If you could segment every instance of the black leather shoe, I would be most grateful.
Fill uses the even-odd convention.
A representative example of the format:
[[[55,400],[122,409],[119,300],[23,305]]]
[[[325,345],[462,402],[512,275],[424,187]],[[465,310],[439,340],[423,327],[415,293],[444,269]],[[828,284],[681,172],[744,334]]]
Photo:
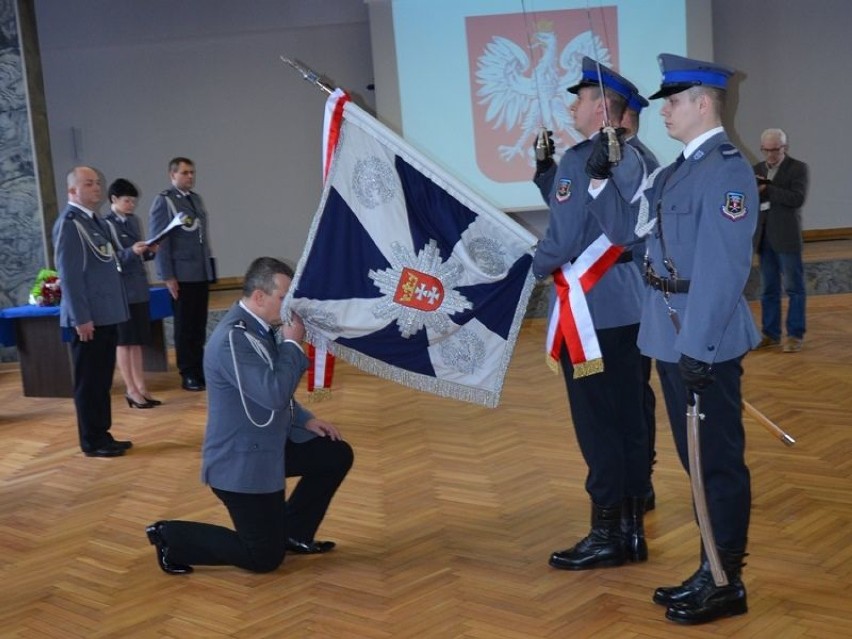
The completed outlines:
[[[322,554],[330,551],[337,545],[332,541],[318,541],[314,540],[307,542],[303,542],[288,538],[286,541],[286,551],[298,554]]]
[[[202,391],[206,390],[205,384],[198,378],[190,376],[186,376],[182,378],[182,389],[189,391]]]
[[[194,572],[191,566],[173,563],[168,560],[168,548],[161,533],[161,527],[164,522],[159,521],[146,527],[146,534],[150,543],[155,546],[158,564],[163,571],[172,575],[188,574]]]
[[[747,596],[745,588],[741,580],[737,579],[725,586],[719,587],[714,584],[698,592],[690,599],[680,603],[674,604],[667,609],[666,618],[677,623],[693,625],[707,623],[726,617],[740,615],[747,613]]]
[[[84,451],[84,455],[88,457],[100,457],[105,458],[123,456],[125,452],[125,449],[119,447],[112,443],[109,443],[99,448],[88,451]]]
[[[712,574],[708,560],[705,557],[697,571],[678,586],[664,586],[656,589],[653,596],[653,602],[667,607],[687,601],[713,581]]]
[[[125,451],[131,449],[133,445],[132,441],[128,440],[113,440],[111,443],[112,446]]]

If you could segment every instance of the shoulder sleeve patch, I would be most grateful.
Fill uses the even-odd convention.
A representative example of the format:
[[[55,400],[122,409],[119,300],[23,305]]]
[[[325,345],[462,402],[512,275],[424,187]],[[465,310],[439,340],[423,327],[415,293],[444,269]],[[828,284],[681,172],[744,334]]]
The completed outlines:
[[[720,145],[719,149],[722,157],[726,159],[735,158],[741,157],[741,153],[734,145],[727,143]]]

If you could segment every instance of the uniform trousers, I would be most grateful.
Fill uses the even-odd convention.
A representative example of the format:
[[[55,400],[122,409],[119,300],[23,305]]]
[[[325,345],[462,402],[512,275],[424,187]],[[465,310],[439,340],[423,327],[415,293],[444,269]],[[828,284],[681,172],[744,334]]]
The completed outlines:
[[[741,379],[743,371],[741,358],[713,364],[716,380],[700,395],[700,410],[705,416],[700,426],[700,444],[707,504],[716,542],[719,547],[731,551],[742,551],[746,549],[751,505],[750,474],[744,458],[745,434],[742,419]],[[688,449],[686,431],[687,390],[679,373],[678,364],[658,361],[657,366],[676,448],[683,467],[689,472]]]
[[[560,359],[567,389],[571,413],[579,446],[588,467],[586,489],[593,503],[605,507],[620,506],[626,497],[644,497],[650,489],[650,463],[648,451],[648,435],[643,406],[643,394],[644,390],[640,355],[636,342],[639,324],[596,330],[603,359],[604,372],[577,379],[573,379],[573,369],[567,349],[563,347]]]
[[[75,332],[71,345],[71,350],[73,373],[73,393],[76,412],[80,447],[83,452],[90,452],[106,446],[112,442],[113,438],[109,431],[111,427],[111,400],[110,393],[116,361],[117,325],[96,326],[91,340],[83,342]]]
[[[172,302],[174,315],[173,321],[176,363],[182,377],[193,377],[199,380],[203,380],[203,357],[207,331],[207,326],[209,295],[209,282],[179,282],[179,289],[178,298]]]
[[[193,566],[202,565],[232,565],[254,572],[269,572],[278,568],[285,558],[287,537],[302,541],[311,541],[338,487],[345,477],[353,462],[353,450],[347,442],[318,437],[303,443],[288,442],[286,446],[286,475],[301,478],[287,502],[284,490],[267,493],[240,493],[210,487],[227,508],[235,530],[213,524],[174,520],[163,522],[160,531],[168,548],[169,562]]]

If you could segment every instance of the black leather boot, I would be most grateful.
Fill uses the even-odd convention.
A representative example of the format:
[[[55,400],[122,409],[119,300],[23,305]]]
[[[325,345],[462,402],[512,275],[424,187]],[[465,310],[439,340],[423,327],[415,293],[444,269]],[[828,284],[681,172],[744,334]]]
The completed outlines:
[[[697,570],[679,586],[666,586],[657,588],[654,593],[653,598],[653,602],[667,607],[687,600],[703,587],[708,581],[713,582],[712,573],[705,557]]]
[[[747,594],[741,579],[743,560],[746,555],[743,551],[731,551],[719,548],[719,553],[723,569],[728,579],[728,584],[724,586],[716,586],[711,574],[709,579],[702,580],[702,585],[694,590],[691,596],[669,606],[666,613],[667,619],[684,624],[704,624],[725,617],[745,614],[747,610]]]
[[[624,539],[626,559],[632,562],[643,562],[648,560],[648,550],[644,530],[645,497],[626,497],[622,506],[621,528]]]
[[[621,506],[603,507],[592,503],[591,530],[587,536],[571,548],[553,553],[548,563],[555,568],[569,570],[585,570],[597,568],[620,566],[626,561],[623,535],[621,531]]]

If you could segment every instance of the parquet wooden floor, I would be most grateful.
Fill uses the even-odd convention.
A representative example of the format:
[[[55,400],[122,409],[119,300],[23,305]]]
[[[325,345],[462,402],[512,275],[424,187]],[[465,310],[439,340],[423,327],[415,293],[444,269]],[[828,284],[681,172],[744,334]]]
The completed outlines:
[[[678,583],[695,569],[698,544],[686,478],[676,459],[662,406],[658,411],[657,509],[646,518],[651,557],[646,564],[571,574],[547,567],[549,552],[569,546],[587,532],[589,507],[583,488],[584,466],[575,443],[562,382],[543,364],[543,320],[527,320],[509,371],[501,407],[491,410],[425,395],[339,365],[333,399],[313,405],[318,413],[338,424],[356,450],[356,463],[330,511],[319,536],[339,542],[333,554],[289,557],[277,572],[258,576],[230,568],[200,568],[190,577],[170,577],[159,571],[142,529],[159,518],[188,518],[228,524],[224,509],[199,479],[199,452],[205,420],[205,395],[179,391],[176,373],[153,374],[153,388],[166,405],[152,410],[130,410],[122,403],[120,382],[114,392],[114,434],[132,438],[136,447],[123,459],[88,459],[78,452],[71,400],[23,398],[16,368],[2,369],[0,377],[0,635],[5,638],[105,638],[472,639],[728,637],[814,638],[852,637],[852,322],[852,294],[809,298],[809,335],[802,353],[758,352],[746,357],[746,399],[799,440],[794,448],[784,447],[752,419],[746,419],[754,497],[748,566],[749,614],[701,627],[675,627],[649,599],[655,586]]]

